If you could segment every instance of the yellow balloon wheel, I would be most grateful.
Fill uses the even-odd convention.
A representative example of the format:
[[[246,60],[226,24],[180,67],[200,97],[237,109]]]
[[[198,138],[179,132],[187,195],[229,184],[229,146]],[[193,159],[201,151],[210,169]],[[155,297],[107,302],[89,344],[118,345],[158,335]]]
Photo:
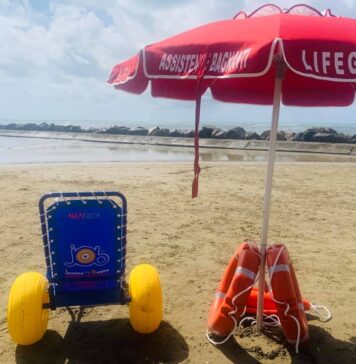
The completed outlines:
[[[35,343],[42,338],[47,328],[49,309],[43,309],[41,304],[49,302],[48,289],[48,282],[42,275],[36,272],[28,272],[18,276],[11,288],[9,296],[7,312],[7,321],[9,334],[16,343],[22,345],[30,345]]]
[[[135,267],[132,271],[129,278],[129,291],[131,299],[129,306],[130,320],[131,324],[135,331],[144,334],[152,333],[158,328],[162,319],[162,294],[159,275],[155,268],[153,266],[146,264],[142,264]]]

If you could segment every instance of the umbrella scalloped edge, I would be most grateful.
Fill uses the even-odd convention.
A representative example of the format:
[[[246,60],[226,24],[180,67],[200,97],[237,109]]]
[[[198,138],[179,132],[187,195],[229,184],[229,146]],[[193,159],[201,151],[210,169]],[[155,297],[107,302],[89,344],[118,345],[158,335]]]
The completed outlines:
[[[308,16],[316,16],[333,17],[336,16],[332,14],[330,9],[327,9],[321,12],[313,7],[309,5],[305,4],[299,4],[295,5],[290,8],[286,9],[273,4],[265,4],[252,12],[248,14],[244,11],[238,12],[233,18],[237,20],[255,17],[258,17],[272,15],[285,13],[286,14]]]

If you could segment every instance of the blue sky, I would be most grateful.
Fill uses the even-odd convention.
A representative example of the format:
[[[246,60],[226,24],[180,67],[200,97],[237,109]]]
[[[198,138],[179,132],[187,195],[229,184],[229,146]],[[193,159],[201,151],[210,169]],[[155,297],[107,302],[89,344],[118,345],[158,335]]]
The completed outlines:
[[[141,47],[201,24],[231,17],[241,10],[252,11],[266,1],[192,0],[171,1],[108,0],[104,1],[84,0],[63,0],[59,1],[35,0],[0,0],[0,122],[11,120],[21,121],[38,120],[70,121],[89,126],[133,123],[150,126],[158,124],[175,126],[183,122],[193,125],[194,103],[152,98],[148,91],[139,97],[110,89],[105,82],[113,66],[136,53]],[[267,129],[270,122],[271,108],[220,103],[206,95],[203,100],[202,122],[208,124],[251,123],[251,131],[254,123],[265,123]],[[321,124],[334,122],[349,123],[356,122],[356,104],[348,108],[281,108],[281,127],[297,122]],[[322,10],[329,8],[337,15],[356,17],[356,0],[340,0],[330,1],[306,1],[310,5]],[[274,1],[275,4],[287,7],[294,5],[296,1]]]

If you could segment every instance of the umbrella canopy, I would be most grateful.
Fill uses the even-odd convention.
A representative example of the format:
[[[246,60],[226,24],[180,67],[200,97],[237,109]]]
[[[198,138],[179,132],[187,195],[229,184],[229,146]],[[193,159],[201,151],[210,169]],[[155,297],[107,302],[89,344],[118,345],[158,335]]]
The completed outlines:
[[[272,120],[265,188],[261,237],[261,268],[260,272],[257,328],[261,329],[263,301],[265,262],[264,256],[268,238],[268,227],[276,141],[280,104],[300,106],[348,106],[354,101],[356,81],[356,20],[342,17],[336,17],[328,10],[322,13],[307,5],[296,5],[289,9],[282,9],[277,6],[269,4],[261,7],[249,15],[240,11],[233,19],[215,22],[182,33],[146,47],[135,56],[115,66],[108,80],[117,89],[138,94],[144,92],[150,83],[153,96],[196,101],[195,124],[195,152],[193,191],[193,198],[197,193],[197,185],[199,172],[198,133],[201,97],[209,87],[213,98],[227,102],[273,105]]]
[[[345,106],[353,103],[356,81],[356,20],[333,16],[329,11],[322,13],[306,5],[297,5],[285,11],[274,5],[267,5],[248,15],[241,11],[232,19],[215,22],[199,27],[147,46],[132,58],[115,66],[107,82],[119,89],[135,93],[142,93],[150,83],[153,96],[187,100],[196,100],[196,79],[201,77],[200,93],[203,94],[210,87],[213,98],[221,101],[254,104],[272,105],[273,101],[275,56],[280,53],[286,67],[282,88],[282,101],[285,105],[306,106]]]

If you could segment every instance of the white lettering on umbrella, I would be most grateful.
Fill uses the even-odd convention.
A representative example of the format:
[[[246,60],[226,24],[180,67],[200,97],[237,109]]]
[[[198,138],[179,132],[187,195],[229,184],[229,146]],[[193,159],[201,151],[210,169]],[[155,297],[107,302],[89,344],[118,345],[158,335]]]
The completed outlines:
[[[356,74],[356,51],[352,52],[348,54],[344,52],[316,51],[310,52],[310,55],[304,48],[301,53],[301,59],[305,70],[316,73],[320,73],[320,68],[322,74],[327,75],[331,73],[335,73],[337,75],[345,75],[345,73]]]
[[[307,71],[311,71],[312,69],[312,67],[307,63],[306,58],[306,50],[302,50],[302,61],[304,66]],[[314,60],[315,62],[315,57]]]
[[[317,58],[318,54],[317,52],[313,52],[314,64],[315,70],[318,74],[319,73],[318,58],[318,56]]]
[[[349,54],[348,61],[348,67],[351,74],[356,74],[356,52],[352,52]]]
[[[240,67],[245,68],[247,67],[247,60],[249,55],[251,51],[251,48],[249,48],[244,51],[243,56],[241,59],[240,63]]]
[[[163,55],[160,62],[159,69],[160,70],[164,70],[165,68],[165,64],[167,56],[166,52],[164,55],[163,53]]]
[[[323,73],[325,74],[329,73],[327,71],[327,67],[331,66],[330,65],[330,52],[322,52],[322,65]]]
[[[187,54],[186,57],[186,61],[184,69],[184,73],[187,73],[190,62],[190,60],[192,56],[191,54]]]
[[[177,56],[176,54],[172,56],[172,61],[169,68],[170,71],[174,71],[174,70],[176,66],[177,60]]]
[[[214,70],[215,72],[219,72],[221,70],[222,54],[223,53],[219,53],[219,55],[217,59],[217,61],[215,65]]]
[[[236,52],[232,51],[230,53],[229,51],[228,62],[227,60],[226,70],[230,70],[234,69],[235,60],[234,59],[236,55]]]
[[[229,52],[224,52],[223,57],[222,56],[221,68],[222,72],[226,72],[225,71],[227,67],[229,58]]]
[[[188,70],[191,71],[197,68],[198,64],[198,58],[196,54],[193,54],[191,58],[190,63]]]
[[[248,57],[252,49],[248,48],[240,51],[215,52],[207,55],[211,61],[208,69],[210,72],[223,73],[230,73],[241,69],[246,68]],[[158,68],[159,71],[164,71],[172,73],[181,73],[185,74],[190,73],[198,69],[203,55],[197,54],[170,54],[164,53],[161,58]]]
[[[345,72],[343,68],[343,52],[336,52],[335,55],[335,69],[337,74],[343,75]]]
[[[213,53],[212,60],[209,70],[211,72],[224,73],[224,72],[228,73],[239,70],[239,69],[246,68],[247,64],[247,60],[249,55],[252,49],[250,48],[244,50],[233,52],[223,52],[217,53],[218,52]]]
[[[165,67],[164,67],[166,71],[168,71],[170,66],[170,64],[172,60],[172,55],[170,54],[168,54],[166,61]]]
[[[215,67],[218,56],[218,53],[213,53],[211,64],[209,70],[210,71],[216,70],[215,69]]]

